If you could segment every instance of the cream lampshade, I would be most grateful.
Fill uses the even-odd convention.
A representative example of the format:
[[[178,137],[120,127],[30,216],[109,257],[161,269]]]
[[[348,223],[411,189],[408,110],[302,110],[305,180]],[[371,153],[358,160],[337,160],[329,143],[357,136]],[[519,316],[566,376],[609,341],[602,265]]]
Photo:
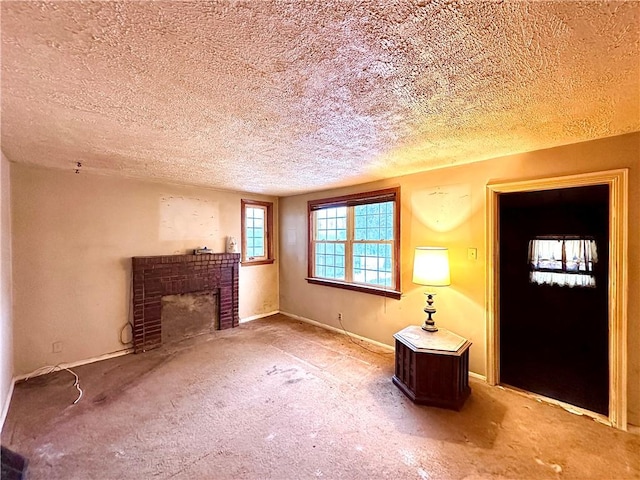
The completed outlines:
[[[434,287],[450,285],[450,274],[448,253],[448,249],[443,247],[417,247],[414,256],[413,283]],[[438,330],[431,316],[437,312],[433,305],[435,292],[426,292],[427,298],[427,304],[423,310],[428,316],[422,328],[427,331],[433,332]]]

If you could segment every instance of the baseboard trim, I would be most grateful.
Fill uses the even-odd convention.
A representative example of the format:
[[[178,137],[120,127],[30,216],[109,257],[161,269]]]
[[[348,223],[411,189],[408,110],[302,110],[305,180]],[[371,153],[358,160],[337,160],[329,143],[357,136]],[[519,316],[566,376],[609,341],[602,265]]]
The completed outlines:
[[[248,317],[240,319],[239,322],[240,324],[245,323],[262,318],[280,313],[279,309],[271,312],[262,314],[255,315]]]
[[[470,371],[469,373],[469,377],[473,378],[486,382],[486,376],[473,372]]]
[[[395,351],[394,347],[356,334],[348,331],[344,330],[309,319],[308,318],[289,313],[288,312],[280,311],[279,313],[309,324],[332,331],[340,334],[349,336],[372,344],[377,346],[391,351]]]
[[[135,352],[133,348],[125,349],[82,360],[73,362],[56,364],[55,367],[58,367],[62,369],[67,368],[71,368],[100,361],[118,357]],[[27,374],[18,375],[14,377],[14,383],[19,381],[48,373],[47,371],[41,371],[47,366],[43,366]]]
[[[7,396],[4,403],[0,418],[0,431],[2,431],[8,412],[13,393],[14,389],[15,382],[15,378],[13,378],[10,384],[10,387],[8,391]]]
[[[350,336],[388,350],[395,351],[395,347],[377,341],[331,326],[301,316],[286,312],[280,311],[279,313],[303,322],[329,330],[341,334]],[[470,371],[469,373],[469,377],[486,382],[486,376]]]

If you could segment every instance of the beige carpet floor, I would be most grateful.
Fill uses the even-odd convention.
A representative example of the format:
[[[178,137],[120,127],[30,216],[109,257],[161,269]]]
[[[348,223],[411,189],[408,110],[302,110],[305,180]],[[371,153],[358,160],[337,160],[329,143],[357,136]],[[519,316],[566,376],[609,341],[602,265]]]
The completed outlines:
[[[412,404],[391,382],[394,363],[392,352],[278,315],[138,355],[128,355],[75,368],[85,395],[75,406],[77,394],[71,373],[61,371],[17,384],[2,435],[2,444],[30,458],[29,479],[386,479],[640,479],[640,436],[622,432],[507,390],[471,379],[472,394],[460,412]]]

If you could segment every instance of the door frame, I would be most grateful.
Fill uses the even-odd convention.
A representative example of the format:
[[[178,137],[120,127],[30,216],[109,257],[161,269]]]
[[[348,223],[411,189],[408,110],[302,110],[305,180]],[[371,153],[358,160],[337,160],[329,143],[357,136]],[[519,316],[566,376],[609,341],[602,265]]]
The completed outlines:
[[[488,263],[486,283],[487,367],[487,382],[492,385],[500,384],[500,355],[499,268],[500,264],[499,233],[499,195],[507,193],[526,192],[596,185],[609,185],[609,252],[608,291],[609,305],[608,309],[609,387],[609,413],[608,417],[592,412],[584,412],[621,430],[627,430],[627,280],[628,222],[628,169],[613,170],[548,178],[540,178],[502,183],[488,183],[486,189],[487,220],[486,229],[486,258]]]

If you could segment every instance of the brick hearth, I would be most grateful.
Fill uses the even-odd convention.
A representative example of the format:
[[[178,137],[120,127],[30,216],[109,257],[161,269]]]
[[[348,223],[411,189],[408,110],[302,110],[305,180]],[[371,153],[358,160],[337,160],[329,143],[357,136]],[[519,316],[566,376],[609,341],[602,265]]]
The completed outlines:
[[[239,322],[238,278],[240,254],[225,254],[181,255],[141,257],[132,257],[133,275],[133,343],[135,352],[140,353],[160,346],[162,337],[161,314],[161,296],[172,295],[205,291],[217,292],[219,303],[219,325],[221,330],[238,326]]]

